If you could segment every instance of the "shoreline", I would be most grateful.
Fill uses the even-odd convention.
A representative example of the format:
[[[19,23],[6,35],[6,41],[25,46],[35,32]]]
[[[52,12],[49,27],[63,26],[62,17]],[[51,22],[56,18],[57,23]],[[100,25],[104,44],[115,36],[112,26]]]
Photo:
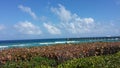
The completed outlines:
[[[48,43],[40,45],[37,45],[33,46],[35,45],[30,45],[30,46],[23,44],[25,45],[21,44],[16,45],[18,44],[16,44],[12,46],[10,46],[10,47],[6,45],[4,46],[0,46],[0,51],[3,50],[11,49],[18,48],[27,48],[36,47],[49,46],[59,45],[63,45],[76,44],[84,44],[89,43],[87,44],[92,43],[111,43],[120,42],[120,40],[115,40],[117,41],[93,41],[85,42],[71,41],[67,41],[63,43],[64,42],[60,43],[62,42],[57,42],[52,44],[48,44]]]
[[[116,42],[120,41],[120,37],[119,36],[115,36],[113,37],[90,37],[76,38],[60,38],[46,39],[36,39],[22,40],[12,40],[0,41],[0,50],[4,49],[15,48],[24,47],[22,48],[27,47],[40,46],[44,46],[48,45],[49,47],[49,45],[64,44],[69,44],[74,43],[72,44],[77,43],[77,44],[82,43],[86,43],[101,42]]]

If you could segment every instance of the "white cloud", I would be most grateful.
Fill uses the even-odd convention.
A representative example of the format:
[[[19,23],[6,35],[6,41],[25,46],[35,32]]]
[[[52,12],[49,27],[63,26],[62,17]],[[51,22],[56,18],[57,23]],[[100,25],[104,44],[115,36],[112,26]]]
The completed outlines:
[[[52,12],[56,14],[60,19],[60,21],[63,27],[64,28],[71,33],[75,33],[73,34],[78,33],[87,33],[91,31],[94,26],[94,19],[90,17],[88,18],[81,18],[76,14],[75,13],[73,14],[62,5],[60,3],[58,6],[60,7],[56,8],[51,7],[53,8],[51,8]]]
[[[18,31],[24,34],[37,35],[41,34],[42,33],[38,26],[36,26],[30,22],[26,21],[24,22],[20,22],[14,26]]]
[[[37,19],[37,18],[36,14],[32,11],[30,7],[26,7],[22,5],[19,5],[18,8],[19,8],[23,11],[29,14],[34,18],[32,19]]]
[[[94,19],[92,18],[85,18],[84,17],[83,22],[87,23],[87,24],[95,22],[94,21]]]
[[[61,34],[60,28],[59,30],[57,27],[56,27],[52,25],[45,23],[43,23],[44,27],[48,30],[48,32],[55,35],[56,34]]]
[[[0,30],[6,29],[5,28],[5,26],[4,25],[0,25]]]
[[[81,35],[79,34],[84,34],[91,35],[89,34],[94,35],[92,34],[97,35],[111,35],[114,31],[114,34],[119,34],[120,32],[119,27],[116,27],[118,26],[114,23],[110,24],[112,23],[105,23],[107,24],[103,23],[99,22],[101,23],[95,23],[94,19],[91,17],[86,18],[82,18],[75,13],[72,13],[63,6],[64,5],[59,4],[58,6],[60,7],[53,7],[52,6],[51,11],[58,16],[59,19],[60,17],[60,23],[57,25],[60,25],[60,28],[65,30],[65,32],[70,32],[68,33],[72,34],[70,33],[75,34]]]
[[[70,19],[71,21],[71,12],[66,10],[66,8],[60,4],[59,3],[59,8],[54,8],[52,7],[51,9],[54,13],[58,15],[61,20],[61,21],[68,22]]]

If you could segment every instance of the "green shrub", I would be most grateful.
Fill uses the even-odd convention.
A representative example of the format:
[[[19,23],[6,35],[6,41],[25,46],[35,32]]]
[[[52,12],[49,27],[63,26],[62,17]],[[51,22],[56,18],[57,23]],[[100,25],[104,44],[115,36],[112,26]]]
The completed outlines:
[[[58,64],[58,68],[119,68],[120,66],[120,52],[117,53],[112,55],[100,56],[95,56],[84,58],[75,59],[67,61],[59,65]],[[56,67],[57,65],[55,60],[46,58],[45,57],[41,57],[37,56],[38,57],[34,57],[29,61],[16,61],[18,62],[12,61],[8,62],[4,65],[0,68],[49,68]]]
[[[117,54],[105,56],[97,56],[84,58],[76,59],[68,61],[62,64],[58,65],[58,68],[119,68],[120,66],[120,52],[117,53]]]
[[[4,68],[52,68],[49,66],[54,66],[56,64],[55,60],[50,59],[42,57],[36,57],[32,58],[30,61],[20,61],[14,62],[16,61],[12,62],[11,61],[6,63],[6,64],[1,67]]]
[[[43,57],[34,57],[33,60],[32,58],[30,62],[34,62],[35,61],[37,63],[44,65],[55,66],[56,65],[56,61],[52,59],[50,59]]]

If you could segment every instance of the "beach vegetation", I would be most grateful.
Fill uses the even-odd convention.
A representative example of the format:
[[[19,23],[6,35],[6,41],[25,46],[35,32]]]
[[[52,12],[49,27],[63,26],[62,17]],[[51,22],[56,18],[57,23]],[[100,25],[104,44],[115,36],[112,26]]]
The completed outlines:
[[[12,48],[0,51],[0,67],[5,68],[10,68],[8,67],[17,68],[37,68],[41,67],[42,68],[47,67],[45,68],[53,67],[57,67],[62,68],[63,65],[63,68],[75,68],[75,67],[79,68],[79,67],[83,68],[87,68],[89,66],[92,68],[100,68],[100,66],[104,66],[106,68],[110,66],[112,67],[116,67],[120,65],[120,47],[120,42],[92,42],[94,43],[90,43],[72,44],[60,44],[48,46],[33,47],[27,48]],[[114,64],[113,65],[113,66],[110,65]],[[118,54],[115,54],[116,53]]]

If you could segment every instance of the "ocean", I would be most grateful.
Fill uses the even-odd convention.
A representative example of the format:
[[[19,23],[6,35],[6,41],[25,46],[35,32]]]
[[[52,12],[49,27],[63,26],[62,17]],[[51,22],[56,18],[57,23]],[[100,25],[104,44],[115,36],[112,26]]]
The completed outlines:
[[[81,43],[96,42],[115,42],[120,41],[120,37],[88,37],[84,38],[63,38],[49,39],[36,39],[22,40],[10,40],[0,41],[0,50],[3,49],[12,48],[21,47],[25,47],[40,46],[47,46],[57,44],[61,44],[76,43]]]

